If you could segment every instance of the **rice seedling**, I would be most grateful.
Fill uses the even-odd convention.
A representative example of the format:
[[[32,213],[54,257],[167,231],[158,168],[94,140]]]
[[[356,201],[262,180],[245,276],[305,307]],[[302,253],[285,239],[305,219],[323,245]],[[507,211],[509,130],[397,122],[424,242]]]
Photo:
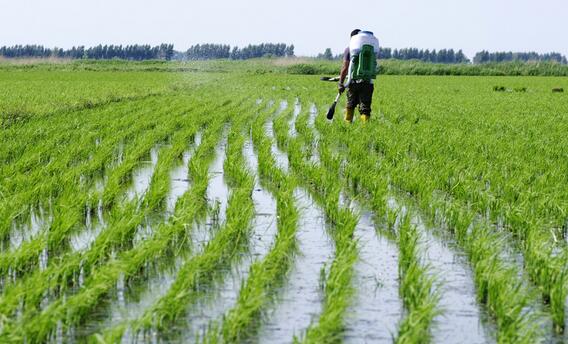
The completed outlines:
[[[406,343],[447,342],[460,316],[442,325],[441,311],[473,310],[489,314],[482,327],[495,329],[481,341],[505,343],[563,342],[568,284],[567,203],[567,106],[562,93],[549,91],[567,87],[561,79],[541,77],[478,77],[380,76],[371,122],[348,125],[339,120],[328,122],[320,113],[334,91],[312,76],[286,74],[276,67],[271,73],[247,73],[256,65],[227,61],[194,63],[189,67],[97,64],[92,71],[76,70],[84,65],[57,68],[4,66],[0,70],[0,116],[0,342],[90,341],[115,342],[134,340],[226,342],[277,340],[284,342],[357,342],[356,330],[377,341]],[[315,300],[310,311],[295,306],[293,320],[276,329],[279,311],[303,299],[282,300],[299,270],[310,271]],[[363,298],[369,298],[369,315],[390,314],[390,321],[361,322]],[[460,300],[447,305],[445,286],[467,286]],[[214,183],[227,184],[229,198],[219,197],[210,191]],[[372,255],[373,250],[388,249],[397,258],[381,268],[385,255]],[[457,269],[443,269],[453,256],[464,254]],[[468,271],[464,284],[444,279]],[[396,307],[380,309],[381,300],[389,298]],[[276,206],[275,215],[265,216],[258,212]],[[320,257],[318,245],[327,245],[328,252]],[[167,276],[167,284],[157,289],[161,276]],[[258,231],[259,225],[270,228],[263,237]],[[219,287],[231,289],[225,296],[215,291]],[[392,277],[373,276],[371,269]],[[310,242],[302,234],[317,233]],[[222,66],[225,72],[219,73],[211,66]],[[436,227],[434,236],[425,227]]]

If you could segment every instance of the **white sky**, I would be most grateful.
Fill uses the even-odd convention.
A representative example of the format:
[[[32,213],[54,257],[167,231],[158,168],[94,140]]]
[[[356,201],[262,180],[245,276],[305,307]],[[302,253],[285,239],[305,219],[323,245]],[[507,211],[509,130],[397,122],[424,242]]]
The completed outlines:
[[[185,0],[0,0],[0,45],[29,44],[41,44],[45,46],[69,48],[74,45],[119,44],[145,43],[154,45],[163,42],[175,44],[176,50],[184,50],[196,43],[223,43],[242,46],[249,43],[280,42],[296,44],[296,55],[314,55],[329,47],[336,53],[342,52],[348,41],[350,31],[355,28],[373,30],[383,46],[396,48],[411,47],[438,49],[446,48],[463,49],[470,59],[479,50],[558,52],[568,55],[568,0],[389,0],[328,1],[290,0]]]

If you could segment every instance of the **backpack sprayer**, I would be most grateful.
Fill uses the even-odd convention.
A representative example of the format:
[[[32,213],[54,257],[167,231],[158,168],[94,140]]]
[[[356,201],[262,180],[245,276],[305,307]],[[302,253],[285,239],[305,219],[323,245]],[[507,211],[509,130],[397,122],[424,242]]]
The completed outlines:
[[[376,79],[377,71],[377,61],[376,57],[379,52],[379,42],[372,32],[368,31],[362,31],[351,38],[349,46],[350,58],[347,81],[344,86],[348,87],[353,80],[360,80],[369,81]],[[332,120],[334,116],[336,106],[341,96],[342,92],[339,91],[333,103],[330,107],[326,116],[328,120]],[[330,81],[335,81],[339,78],[321,78],[321,80]]]

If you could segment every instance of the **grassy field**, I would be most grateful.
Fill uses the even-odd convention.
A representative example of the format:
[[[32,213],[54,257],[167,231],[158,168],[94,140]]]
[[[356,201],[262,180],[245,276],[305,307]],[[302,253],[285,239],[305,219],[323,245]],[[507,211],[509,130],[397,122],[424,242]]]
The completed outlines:
[[[568,88],[567,77],[411,76],[382,75],[378,78],[371,122],[347,124],[342,121],[343,98],[332,123],[324,115],[335,94],[336,84],[320,82],[318,75],[294,75],[285,64],[267,67],[267,63],[215,61],[177,65],[112,62],[84,64],[0,64],[0,342],[16,343],[71,342],[277,342],[336,343],[387,342],[408,343],[565,343],[568,258],[568,99],[566,93],[552,93],[552,88]]]

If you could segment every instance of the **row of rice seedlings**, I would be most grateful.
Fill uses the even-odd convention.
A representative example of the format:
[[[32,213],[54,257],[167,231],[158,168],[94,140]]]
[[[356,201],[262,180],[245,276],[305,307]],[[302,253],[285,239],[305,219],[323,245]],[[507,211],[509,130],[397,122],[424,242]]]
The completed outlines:
[[[235,117],[228,141],[227,157],[224,164],[224,171],[228,181],[232,188],[227,209],[226,221],[217,232],[209,241],[199,255],[188,258],[178,272],[175,280],[165,294],[159,298],[140,316],[106,331],[102,337],[113,340],[123,337],[126,330],[135,335],[141,331],[149,329],[160,332],[160,336],[167,337],[176,337],[182,335],[177,325],[183,319],[188,309],[188,304],[194,306],[198,298],[202,295],[226,274],[226,268],[236,262],[249,243],[250,237],[251,221],[254,214],[254,209],[250,195],[255,181],[244,167],[242,152],[244,141],[242,133],[251,115]],[[183,324],[180,329],[188,329]],[[191,315],[191,306],[188,314]],[[190,331],[190,337],[194,331]]]
[[[431,325],[435,316],[440,312],[439,305],[439,299],[440,295],[438,291],[439,286],[435,285],[436,281],[431,272],[428,271],[429,267],[424,265],[420,258],[419,246],[420,234],[410,222],[410,216],[406,215],[403,219],[398,229],[397,238],[400,252],[399,259],[400,294],[407,312],[399,327],[399,331],[395,341],[398,343],[428,343],[431,339]]]
[[[415,214],[412,218],[412,223],[418,227],[428,240],[424,241],[423,248],[425,259],[430,267],[428,271],[444,276],[444,280],[438,289],[440,298],[438,308],[444,312],[438,312],[434,320],[432,335],[434,341],[458,340],[462,341],[483,342],[489,340],[483,326],[473,327],[472,323],[483,324],[476,306],[474,284],[472,277],[468,279],[467,268],[456,262],[456,255],[440,243],[432,234],[427,232],[419,214]],[[354,160],[367,158],[356,156],[348,160],[346,165],[338,151],[337,132],[341,127],[326,125],[324,118],[318,118],[316,123],[318,127],[324,134],[318,147],[324,165],[334,173],[345,179],[357,180],[377,199],[384,199],[388,204],[386,224],[392,229],[399,216],[398,205],[390,205],[395,198],[385,199],[389,193],[387,179],[381,175],[369,176],[367,168],[361,168]],[[368,297],[361,302],[361,309],[368,308],[372,297]],[[352,338],[359,338],[363,331],[351,332],[347,335]],[[358,293],[365,292],[365,285],[359,285]],[[362,245],[374,243],[371,239],[366,239]],[[384,316],[376,322],[384,322],[388,316]],[[368,335],[377,337],[380,331]],[[364,246],[360,250],[361,255],[365,254]],[[368,325],[368,319],[359,326]],[[364,264],[372,266],[373,262],[364,262]],[[394,335],[393,327],[391,325],[391,335]],[[381,291],[389,292],[381,286]],[[472,288],[469,296],[468,287]],[[389,338],[383,334],[382,339]],[[360,231],[365,235],[363,227]],[[354,313],[358,313],[359,309],[355,309]],[[406,206],[403,211],[408,212]],[[442,269],[435,269],[438,265]],[[367,226],[373,227],[372,223]],[[394,313],[390,310],[389,315]]]
[[[251,267],[248,278],[240,290],[236,304],[226,315],[221,323],[212,323],[210,328],[200,340],[211,343],[224,341],[229,342],[243,341],[253,337],[257,332],[261,324],[260,320],[263,316],[263,312],[273,300],[274,296],[273,290],[281,286],[286,273],[290,270],[297,245],[296,235],[298,216],[293,196],[294,182],[290,177],[277,166],[277,162],[272,153],[272,143],[266,135],[266,122],[274,113],[266,112],[258,115],[252,127],[252,137],[258,157],[258,169],[261,180],[275,197],[277,202],[277,223],[278,233],[271,249],[263,260],[255,262]]]
[[[72,261],[79,264],[79,268],[82,270],[83,265],[83,260],[88,260],[92,262],[97,260],[97,258],[93,259],[87,259],[95,252],[101,253],[97,250],[91,250],[82,255],[78,253],[74,255],[72,260],[69,255],[66,255],[64,260],[68,263]],[[99,239],[99,243],[105,245],[110,244],[112,235],[118,235],[118,239],[114,239],[120,241],[121,232],[117,230],[110,230],[103,232],[102,238]],[[153,144],[154,140],[161,137],[160,131],[156,131],[158,136],[150,135],[145,138],[146,143],[139,147],[139,152],[133,155],[139,156],[143,156],[143,151],[149,149],[144,147],[148,147]],[[53,271],[50,270],[50,274],[46,275],[49,272],[34,271],[36,277],[41,276],[50,276],[55,277],[58,275],[53,272],[58,270],[56,269]],[[126,217],[123,222],[133,224],[129,227],[134,229],[137,226],[134,220]],[[74,273],[71,271],[69,271],[61,277],[65,279],[72,278]],[[114,218],[116,218],[118,222],[122,221],[121,211],[115,211],[116,215]],[[10,290],[17,292],[21,287],[21,285],[17,285]],[[78,265],[68,264],[68,268],[72,270],[71,267]],[[31,285],[27,282],[25,283],[33,289],[33,282]],[[54,263],[62,263],[55,258]],[[136,219],[140,220],[141,216],[137,216]],[[68,284],[63,282],[63,286]],[[25,295],[28,297],[29,293]],[[31,304],[35,304],[33,301]],[[56,284],[54,287],[57,288]],[[111,251],[105,250],[107,252]]]
[[[533,322],[535,313],[526,311],[530,304],[531,296],[523,282],[519,277],[519,272],[515,266],[502,259],[501,253],[504,249],[502,236],[487,230],[476,229],[471,231],[472,221],[474,217],[466,207],[454,205],[441,210],[447,220],[447,225],[453,233],[463,233],[455,235],[457,241],[467,254],[475,275],[476,289],[479,301],[487,306],[488,312],[494,316],[497,324],[497,341],[502,342],[520,341],[528,343],[538,338],[537,324]],[[349,148],[348,153],[350,157],[371,156],[363,167],[368,171],[375,171],[393,177],[393,171],[387,160],[381,160],[381,164],[366,151],[367,144],[364,135],[368,135],[367,139],[371,138],[371,134],[359,129],[344,131],[351,134],[339,139]],[[403,179],[415,185],[427,180],[416,181],[416,175],[397,170],[397,180]],[[349,142],[351,138],[355,130],[362,140],[354,144]],[[427,213],[433,216],[433,209],[439,209],[436,204],[431,207],[428,203]],[[421,193],[412,193],[419,200],[430,197]],[[492,289],[487,289],[490,284]]]
[[[288,125],[290,129],[288,134],[292,137],[294,137],[297,135],[297,131],[295,125],[296,120],[299,114],[301,113],[302,109],[302,105],[299,99],[300,98],[296,98],[294,104],[294,109],[293,113]]]
[[[535,125],[526,125],[536,117],[523,115],[528,111],[545,112],[534,108],[536,103],[527,103],[523,100],[512,108],[507,103],[507,112],[515,115],[507,117],[506,127],[502,127],[503,119],[493,113],[480,116],[477,109],[463,118],[449,118],[442,135],[437,128],[441,123],[433,123],[434,129],[429,122],[415,127],[405,122],[390,126],[397,132],[396,137],[409,137],[404,133],[413,130],[412,138],[404,143],[412,153],[415,167],[424,173],[432,174],[429,187],[443,190],[454,198],[460,199],[480,215],[495,223],[498,230],[507,230],[515,240],[510,240],[523,254],[526,272],[539,289],[545,304],[549,304],[556,331],[562,332],[565,325],[565,305],[567,293],[567,247],[563,239],[562,228],[566,222],[566,213],[562,205],[566,197],[558,186],[564,183],[565,170],[562,165],[550,165],[558,159],[562,140],[561,127],[551,114],[558,110],[550,109]],[[404,147],[385,150],[391,156]],[[466,108],[460,111],[466,113],[473,110]],[[490,166],[485,163],[486,159],[490,159]],[[499,100],[495,105],[504,106]]]
[[[87,203],[90,196],[88,192],[70,192],[64,200],[66,203],[61,204],[54,213],[54,221],[48,231],[47,230],[42,233],[32,241],[26,243],[18,250],[4,254],[0,258],[0,271],[11,271],[14,276],[21,277],[35,269],[38,263],[37,257],[43,250],[47,250],[53,258],[67,251],[69,244],[67,240],[69,235],[73,232],[84,219],[84,208]],[[124,164],[117,168],[114,173],[109,174],[109,180],[123,180],[135,167],[138,161],[145,155],[150,147],[167,136],[175,126],[175,124],[166,124],[157,129],[152,134],[141,137],[142,140],[132,147],[133,151],[124,162]],[[122,189],[121,184],[115,187],[116,192]]]
[[[185,245],[182,239],[182,245],[177,252],[176,257],[161,257],[152,262],[148,261],[134,260],[129,262],[130,266],[124,268],[128,273],[119,275],[115,288],[107,293],[107,297],[99,302],[104,304],[97,313],[91,315],[86,323],[82,323],[76,330],[81,335],[86,336],[98,331],[102,327],[113,325],[129,317],[133,317],[144,311],[144,307],[168,288],[171,278],[171,273],[175,272],[179,265],[180,260],[186,252]],[[154,241],[156,234],[164,225],[163,220],[170,224],[176,214],[169,211],[174,210],[178,199],[187,191],[188,182],[183,190],[171,190],[170,187],[174,181],[170,180],[173,171],[180,167],[174,167],[183,154],[185,159],[188,153],[188,141],[195,141],[195,134],[201,125],[202,118],[193,118],[193,121],[185,121],[196,128],[189,132],[182,130],[176,131],[173,136],[171,148],[162,154],[155,171],[152,175],[151,187],[145,194],[140,206],[149,211],[146,223],[138,227],[133,244],[133,249],[124,253],[119,257],[130,257],[137,254],[141,259],[139,251],[146,248],[145,244],[147,240],[152,245],[156,245]],[[186,163],[186,174],[181,177],[187,180],[189,172],[189,157]],[[171,210],[166,209],[168,200],[174,202]],[[134,266],[138,266],[139,272],[133,273]],[[193,153],[197,153],[199,148],[193,150]],[[125,262],[118,262],[119,267]],[[201,147],[200,141],[197,147]],[[202,209],[201,205],[196,209]],[[125,294],[125,290],[131,291]],[[116,291],[116,300],[114,296]]]
[[[294,172],[303,183],[319,201],[323,208],[326,216],[333,225],[331,234],[335,244],[335,258],[329,270],[329,274],[325,280],[325,294],[323,308],[318,320],[317,324],[312,324],[307,330],[304,341],[317,343],[324,342],[339,342],[342,338],[344,326],[344,318],[352,297],[353,291],[352,281],[353,275],[353,266],[357,258],[357,243],[352,239],[357,219],[350,209],[339,207],[339,193],[341,189],[340,180],[325,169],[305,159],[306,152],[314,149],[306,149],[306,145],[313,144],[313,135],[306,138],[303,134],[309,132],[304,130],[305,126],[300,124],[305,116],[299,116],[296,122],[296,128],[300,135],[293,139],[288,138],[289,129],[286,125],[290,119],[282,117],[276,121],[275,125],[277,136],[280,135],[281,141],[286,140],[289,159]],[[306,126],[308,121],[304,121]]]
[[[45,118],[37,118],[19,127],[12,127],[6,131],[5,142],[12,156],[5,156],[6,170],[1,171],[7,175],[12,174],[20,174],[26,171],[49,168],[46,163],[64,158],[67,164],[75,160],[70,160],[68,153],[81,151],[82,149],[76,145],[68,145],[72,142],[78,142],[82,139],[91,144],[96,144],[98,135],[105,136],[105,131],[100,129],[107,126],[123,129],[134,123],[135,117],[124,116],[122,121],[114,123],[107,123],[108,118],[113,112],[124,114],[132,110],[140,114],[144,114],[143,107],[149,105],[144,102],[133,104],[114,106],[98,110],[88,110],[70,115],[61,114]],[[22,144],[22,137],[26,138],[27,145]]]
[[[154,125],[151,121],[136,121],[141,114],[137,111],[123,111],[124,120],[118,121],[113,121],[102,130],[98,131],[88,125],[79,126],[75,123],[75,129],[79,134],[74,141],[67,140],[63,146],[54,148],[53,152],[61,152],[56,156],[51,157],[44,165],[25,164],[26,173],[21,173],[16,165],[11,178],[7,179],[7,188],[14,184],[9,193],[12,197],[5,198],[6,204],[2,209],[2,214],[1,218],[5,221],[25,217],[28,212],[24,211],[31,205],[50,199],[52,204],[56,204],[60,196],[65,196],[65,192],[70,192],[69,187],[76,188],[82,187],[85,181],[90,181],[93,175],[101,171],[109,159],[108,154],[109,145],[118,144],[120,139],[128,141],[135,134]],[[29,152],[25,153],[35,157],[34,162],[46,159],[41,145],[36,147],[37,152]],[[5,225],[0,226],[0,233],[5,233],[9,225],[7,221]],[[108,113],[100,114],[100,119],[108,120]],[[48,137],[47,142],[56,141]],[[147,109],[147,113],[153,112]]]
[[[498,329],[498,341],[504,341],[517,340],[522,337],[518,334],[526,331],[527,343],[541,335],[538,330],[539,325],[535,320],[539,317],[535,309],[531,309],[534,305],[534,297],[521,278],[518,263],[510,261],[507,257],[503,256],[503,252],[507,252],[506,236],[489,228],[487,224],[482,222],[475,226],[473,222],[477,217],[475,212],[465,204],[461,205],[458,200],[447,200],[439,202],[431,199],[431,192],[425,194],[414,191],[416,197],[424,197],[431,200],[426,211],[430,212],[433,218],[437,215],[435,210],[443,209],[441,213],[447,220],[446,224],[455,235],[457,241],[470,257],[476,277],[477,292],[481,301],[488,304],[488,309],[496,318]],[[488,292],[479,280],[480,277],[487,278],[493,278],[493,282],[500,283],[501,289],[492,291],[502,295],[517,294],[515,298],[491,299],[486,298]],[[474,239],[478,240],[480,245],[489,245],[482,240],[495,241],[494,247],[477,248],[477,250],[483,252],[481,265],[477,265],[480,261],[474,261],[473,251]],[[412,180],[413,176],[398,169],[392,174],[397,175],[396,179]],[[491,275],[481,269],[493,269]],[[410,182],[415,186],[421,183],[415,180]],[[512,284],[506,280],[516,282]],[[508,311],[504,309],[510,309],[515,311]],[[479,226],[483,230],[477,230]],[[490,283],[487,279],[485,283]],[[416,190],[420,188],[412,188]]]
[[[59,322],[66,326],[79,323],[88,313],[89,309],[97,304],[98,300],[112,287],[119,276],[129,276],[139,271],[146,261],[153,256],[149,253],[156,255],[156,250],[163,250],[166,255],[167,244],[175,240],[175,236],[164,237],[164,231],[168,231],[169,226],[163,225],[156,230],[162,235],[156,233],[152,239],[144,241],[136,248],[119,253],[117,259],[111,260],[110,263],[97,268],[98,259],[96,257],[101,255],[98,243],[105,244],[109,242],[115,242],[113,238],[100,239],[109,229],[102,233],[89,251],[84,255],[77,257],[80,259],[77,265],[77,259],[73,259],[74,265],[66,265],[72,271],[65,271],[64,267],[60,274],[74,275],[78,266],[85,271],[85,275],[92,276],[85,279],[84,285],[77,294],[67,298],[57,300],[37,316],[32,313],[26,314],[20,325],[14,328],[13,333],[21,333],[27,337],[40,341],[51,333],[57,327]],[[131,214],[135,217],[130,219],[124,228],[130,234],[120,233],[123,228],[114,228],[119,234],[115,241],[119,245],[134,233],[129,228],[135,229],[140,220],[148,213],[144,207],[141,213],[135,211],[136,205],[131,203]],[[150,206],[150,210],[160,202],[162,197],[158,197]],[[178,229],[186,226],[178,224]],[[92,269],[94,273],[86,273]],[[134,222],[134,226],[128,225]],[[164,198],[166,193],[162,192]]]
[[[214,156],[226,117],[222,116],[217,116],[215,121],[209,125],[202,137],[200,144],[189,163],[189,175],[191,186],[189,190],[180,197],[175,207],[174,214],[169,221],[160,225],[157,229],[153,238],[144,242],[139,250],[146,253],[136,255],[140,260],[140,264],[145,264],[143,260],[158,261],[165,259],[169,256],[184,256],[186,251],[193,249],[189,244],[186,237],[192,238],[197,234],[192,231],[195,222],[202,218],[207,209],[206,195],[210,179],[208,166]],[[114,338],[111,342],[117,341],[129,331],[136,332],[128,321],[124,321],[105,331],[104,337]]]
[[[354,179],[362,182],[369,194],[374,195],[375,204],[380,204],[387,192],[387,184],[384,178],[376,175],[368,175],[368,171],[360,169],[348,159],[349,165],[339,152],[339,144],[336,131],[343,128],[335,125],[330,125],[321,117],[317,117],[313,126],[308,123],[302,126],[301,131],[308,132],[313,130],[318,137],[318,149],[321,165],[343,182],[342,190],[340,196],[340,205],[351,209],[358,215],[358,222],[355,229],[355,239],[358,243],[358,253],[359,257],[354,267],[356,289],[354,302],[350,305],[345,323],[344,341],[348,342],[369,341],[378,341],[391,342],[396,336],[399,320],[402,315],[402,304],[399,295],[399,277],[397,271],[394,267],[398,266],[399,252],[395,233],[386,228],[385,222],[381,213],[375,214],[365,208],[361,202],[368,201],[369,197],[363,197],[361,190],[352,191],[349,187]],[[315,104],[309,112],[314,113]]]
[[[434,284],[435,278],[429,270],[430,269],[421,262],[418,247],[419,232],[408,221],[400,226],[397,237],[400,253],[399,257],[400,294],[408,313],[400,325],[396,341],[402,343],[429,342],[432,321],[439,311],[439,295]],[[342,340],[342,326],[334,330],[323,327],[323,332],[341,334],[334,337],[324,337],[316,331],[316,336],[310,338],[310,331],[307,337],[307,341],[321,342],[324,338],[326,342],[338,341]],[[327,166],[331,168],[330,179],[335,180],[340,189],[340,179],[334,170],[339,171],[339,162],[335,160],[328,153],[323,155]],[[304,135],[311,142],[315,142],[315,136],[309,121],[299,122],[302,124],[297,125],[298,131]],[[314,185],[326,185],[326,190],[329,189],[331,183],[321,183],[313,182]],[[357,252],[353,252],[353,260],[357,259]],[[342,283],[349,285],[350,281],[348,280]],[[318,326],[322,329],[322,320]],[[351,230],[349,238],[354,234]],[[345,310],[335,314],[343,314]],[[342,321],[336,321],[338,325]],[[326,151],[325,147],[320,150]],[[300,169],[305,171],[306,167]],[[321,167],[322,171],[326,171]]]
[[[26,175],[37,176],[37,181],[31,180],[27,182],[23,178],[16,178],[21,185],[30,190],[14,195],[15,199],[8,199],[11,205],[5,208],[7,221],[13,217],[7,214],[12,213],[23,207],[27,207],[43,199],[49,198],[52,208],[56,211],[66,211],[68,216],[57,216],[57,221],[64,219],[70,223],[74,223],[74,219],[84,216],[84,205],[88,200],[89,189],[92,185],[94,175],[99,174],[106,168],[112,169],[114,165],[108,166],[108,162],[120,142],[126,140],[129,147],[131,138],[138,133],[146,131],[153,122],[138,121],[139,124],[133,125],[128,129],[118,135],[115,134],[115,125],[111,124],[108,129],[99,134],[104,141],[94,147],[92,140],[81,140],[77,146],[87,147],[89,157],[84,162],[74,166],[67,166],[64,159],[57,159],[47,166],[53,171],[54,167],[58,172],[54,173],[40,169]],[[127,118],[138,116],[136,113],[128,112],[124,114],[126,124],[130,123]],[[70,152],[75,157],[76,152]]]
[[[508,229],[515,240],[510,242],[523,254],[525,268],[530,278],[539,289],[546,304],[550,303],[550,308],[555,330],[562,333],[565,325],[565,304],[568,291],[568,263],[568,251],[563,244],[559,244],[552,233],[536,220],[532,216],[528,217],[522,215],[523,209],[516,209],[513,213],[505,209],[506,215],[500,221],[504,221],[504,226],[499,223],[495,226],[497,230]],[[467,202],[469,207],[476,212],[475,217],[480,218],[485,209],[494,208],[482,206],[482,202],[473,202],[469,199],[457,198],[462,201]],[[448,191],[442,184],[425,186],[429,188],[436,187]],[[497,208],[495,212],[500,212],[504,210]],[[523,228],[522,233],[518,228]],[[450,192],[453,198],[454,192]]]
[[[141,314],[149,304],[165,293],[173,281],[173,277],[179,269],[180,263],[187,250],[178,249],[175,255],[170,256],[147,263],[139,273],[135,274],[126,280],[123,275],[119,276],[116,286],[100,303],[84,323],[77,327],[69,329],[69,333],[64,335],[60,332],[56,332],[55,341],[62,339],[73,341],[77,338],[88,335],[102,328],[107,328],[121,322],[135,317]],[[170,183],[164,216],[151,215],[144,225],[139,227],[134,240],[134,246],[151,237],[162,219],[167,222],[172,220],[175,214],[175,207],[179,198],[187,192],[190,186],[189,175],[189,163],[201,142],[201,133],[197,132],[190,140],[190,147],[183,151],[181,159],[176,157],[173,165],[177,165],[169,173]],[[200,119],[196,119],[193,123],[197,125]],[[153,175],[160,175],[159,170]],[[180,142],[173,138],[172,142]],[[176,155],[175,150],[171,156]]]
[[[288,171],[289,167],[289,163],[287,158],[285,154],[278,150],[278,148],[282,149],[281,145],[281,141],[276,136],[274,128],[274,124],[273,120],[269,120],[264,123],[264,130],[267,135],[272,138],[276,137],[276,141],[277,145],[270,145],[272,150],[272,154],[276,159],[278,166],[286,172]],[[274,116],[282,115],[281,114],[288,109],[288,100],[281,100],[279,107],[274,111]],[[269,102],[269,108],[271,105]]]
[[[329,224],[323,209],[303,186],[294,188],[295,205],[299,212],[298,227],[296,231],[297,253],[292,269],[287,275],[287,281],[281,293],[276,295],[276,306],[266,315],[267,319],[262,325],[258,336],[260,342],[286,342],[293,338],[303,337],[310,324],[317,321],[322,310],[324,298],[324,290],[323,286],[326,276],[326,266],[330,266],[334,253],[334,243],[328,232]],[[273,124],[280,139],[272,143],[273,149],[288,162],[290,157],[277,146],[286,147],[285,135],[279,135],[284,131],[289,132],[288,125],[297,111],[297,107],[276,117]],[[271,136],[271,142],[275,138]]]
[[[72,261],[76,262],[79,261],[79,265],[78,268],[81,269],[81,278],[83,278],[85,273],[83,266],[84,261],[80,260],[86,258],[79,253],[75,254],[71,253],[62,257],[67,261],[65,263]],[[103,242],[104,246],[99,245],[100,250],[96,253],[100,254],[99,257],[107,255],[120,246],[116,245],[113,245],[112,241],[108,241]],[[118,221],[125,221],[118,216],[115,219],[111,218],[109,222],[111,228],[108,233],[116,234],[114,232],[117,228],[113,226]],[[35,303],[33,302],[30,294],[26,293],[25,297],[27,302],[26,305],[28,306],[35,307]],[[56,258],[52,266],[56,267],[62,264]],[[36,287],[34,291],[38,292],[42,289]],[[69,239],[65,236],[63,236],[63,240]],[[88,252],[84,255],[86,256],[89,254]],[[45,306],[42,301],[42,307]],[[55,286],[56,290],[59,287]],[[66,285],[67,283],[62,284]],[[41,270],[40,272],[39,274],[41,274]],[[134,229],[136,228],[131,228]],[[107,238],[108,240],[108,235]]]

